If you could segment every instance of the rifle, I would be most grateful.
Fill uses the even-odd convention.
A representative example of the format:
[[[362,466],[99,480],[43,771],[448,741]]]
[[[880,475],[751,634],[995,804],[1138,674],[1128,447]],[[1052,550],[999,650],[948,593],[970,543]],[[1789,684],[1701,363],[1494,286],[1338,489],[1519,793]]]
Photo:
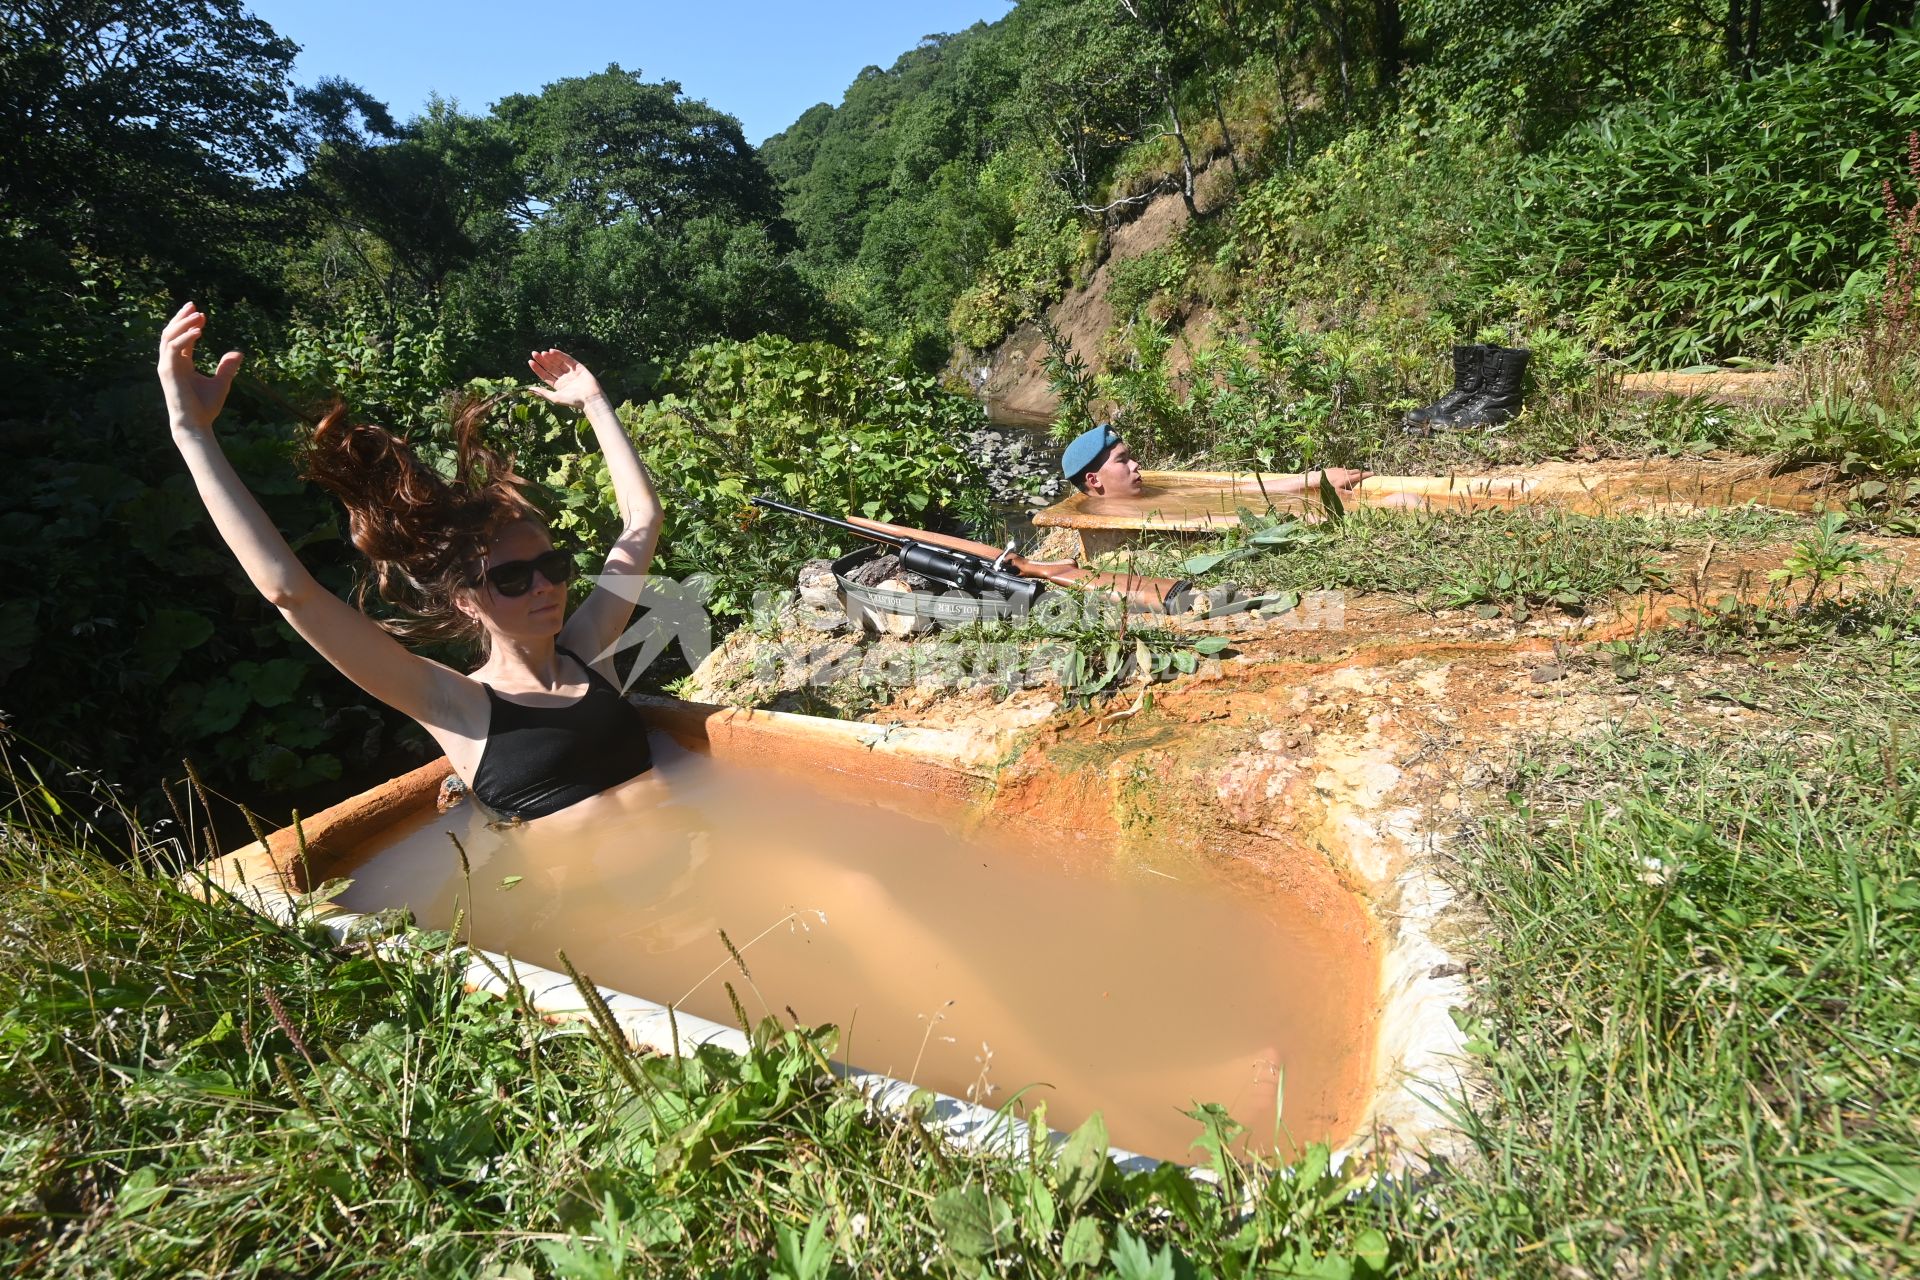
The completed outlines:
[[[983,544],[955,536],[914,531],[882,522],[849,516],[849,523],[874,533],[906,533],[940,546],[977,555],[985,553],[1002,557],[1006,564],[1024,577],[1071,589],[1104,591],[1124,599],[1130,611],[1163,614],[1184,612],[1191,604],[1193,591],[1190,581],[1123,573],[1100,572],[1083,568],[1071,561],[1035,561],[1012,552],[1011,545],[1003,553]]]
[[[1016,610],[1023,617],[1044,589],[1043,582],[1003,571],[1004,555],[990,559],[971,552],[942,545],[915,530],[867,529],[848,521],[807,510],[764,497],[753,497],[752,504],[815,520],[894,547],[902,568],[949,588],[977,596],[985,590],[999,593],[1015,604]]]
[[[1165,614],[1183,611],[1192,599],[1192,584],[1182,580],[1090,571],[1068,561],[1037,561],[1015,554],[1010,546],[1004,551],[965,538],[927,532],[858,517],[842,520],[823,516],[768,499],[754,498],[756,504],[811,518],[848,530],[864,538],[900,545],[903,541],[967,557],[986,564],[997,573],[1011,568],[1025,586],[1037,592],[1040,583],[1073,589],[1105,591],[1124,599],[1130,611]],[[942,582],[946,581],[907,563],[907,567]]]

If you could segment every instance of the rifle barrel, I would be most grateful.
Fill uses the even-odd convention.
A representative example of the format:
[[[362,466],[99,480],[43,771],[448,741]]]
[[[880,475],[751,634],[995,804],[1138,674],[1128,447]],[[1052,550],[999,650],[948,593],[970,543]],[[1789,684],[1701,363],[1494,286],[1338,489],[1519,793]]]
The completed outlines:
[[[806,518],[849,531],[867,540],[885,542],[897,547],[905,546],[910,540],[906,537],[886,534],[864,528],[845,520],[794,506],[763,496],[757,496],[750,499],[751,504]]]

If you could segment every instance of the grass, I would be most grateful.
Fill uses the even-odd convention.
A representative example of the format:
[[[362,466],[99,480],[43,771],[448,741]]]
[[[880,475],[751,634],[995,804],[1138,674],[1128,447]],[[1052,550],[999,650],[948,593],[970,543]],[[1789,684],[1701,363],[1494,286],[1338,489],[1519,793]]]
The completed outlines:
[[[1769,414],[1749,408],[1719,404],[1702,397],[1669,397],[1653,400],[1632,400],[1598,390],[1551,394],[1530,401],[1524,414],[1497,429],[1440,432],[1422,439],[1400,431],[1396,413],[1380,416],[1374,445],[1359,464],[1382,474],[1434,475],[1562,459],[1637,459],[1659,457],[1701,457],[1725,453],[1762,456],[1775,452]]]
[[[1848,334],[1800,348],[1783,365],[1788,379],[1780,401],[1764,404],[1729,404],[1703,396],[1638,399],[1619,394],[1605,371],[1543,376],[1520,416],[1495,428],[1438,432],[1428,437],[1410,436],[1400,427],[1405,408],[1445,391],[1445,352],[1427,353],[1419,337],[1385,331],[1373,344],[1351,338],[1383,368],[1420,367],[1438,379],[1411,397],[1390,397],[1361,374],[1344,374],[1322,353],[1306,361],[1325,380],[1346,381],[1344,410],[1331,418],[1313,418],[1315,395],[1287,384],[1271,386],[1267,417],[1286,427],[1261,443],[1215,429],[1209,443],[1174,460],[1190,469],[1247,469],[1263,458],[1362,467],[1386,475],[1446,475],[1558,460],[1743,457],[1788,466],[1828,466],[1866,490],[1856,494],[1866,510],[1911,507],[1920,501],[1920,308],[1898,325]],[[1582,352],[1558,352],[1577,367]],[[1394,380],[1376,370],[1372,382]],[[1205,395],[1186,403],[1207,404]]]
[[[1195,1117],[1225,1190],[1195,1184],[1172,1169],[1127,1175],[1101,1160],[1093,1128],[1053,1160],[957,1156],[913,1123],[880,1118],[818,1068],[831,1034],[763,1023],[750,1058],[639,1059],[458,986],[447,937],[425,937],[412,960],[341,947],[176,890],[161,844],[109,851],[25,788],[0,835],[0,1266],[24,1275],[787,1275],[1448,1276],[1893,1275],[1920,1265],[1920,757],[1920,603],[1895,590],[1785,613],[1790,629],[1670,646],[1661,670],[1738,666],[1743,699],[1767,710],[1734,721],[1705,713],[1705,687],[1679,686],[1642,721],[1524,745],[1452,848],[1487,923],[1473,944],[1473,1006],[1460,1012],[1481,1076],[1461,1112],[1477,1155],[1410,1188],[1327,1174],[1320,1152],[1290,1171],[1232,1165],[1216,1153],[1231,1125],[1215,1112]]]
[[[1582,743],[1541,743],[1513,765],[1508,802],[1487,816],[1461,867],[1493,926],[1471,1032],[1490,1079],[1471,1123],[1486,1169],[1441,1184],[1434,1230],[1418,1252],[1454,1270],[1504,1255],[1523,1273],[1577,1275],[1891,1275],[1920,1265],[1920,1071],[1920,929],[1920,847],[1913,826],[1920,799],[1920,754],[1911,746],[1920,710],[1920,623],[1907,596],[1898,628],[1827,640],[1799,654],[1790,674],[1758,671],[1766,702],[1791,709],[1764,727],[1705,733],[1678,715],[1642,729],[1605,731]]]

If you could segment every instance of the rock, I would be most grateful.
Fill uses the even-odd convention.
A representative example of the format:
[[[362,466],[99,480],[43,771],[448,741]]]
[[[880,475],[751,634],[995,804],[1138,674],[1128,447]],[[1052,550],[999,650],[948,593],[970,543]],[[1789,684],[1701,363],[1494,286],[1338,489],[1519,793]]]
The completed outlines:
[[[966,450],[982,466],[993,505],[1003,508],[1025,508],[1049,505],[1062,492],[1063,482],[1054,469],[1055,450],[1043,434],[1018,428],[988,426],[974,431],[967,439]]]
[[[863,586],[879,588],[886,587],[890,581],[904,582],[906,586],[897,589],[918,590],[930,590],[934,584],[917,574],[900,571],[898,555],[888,553],[862,564],[848,575],[848,580]]]
[[[817,610],[840,609],[839,585],[833,573],[831,561],[824,559],[809,560],[801,568],[797,577],[798,594],[802,604]]]
[[[931,618],[924,616],[869,612],[869,616],[873,624],[882,634],[903,638],[929,630],[933,624]],[[910,593],[914,590],[904,578],[895,577],[877,584],[879,589]]]

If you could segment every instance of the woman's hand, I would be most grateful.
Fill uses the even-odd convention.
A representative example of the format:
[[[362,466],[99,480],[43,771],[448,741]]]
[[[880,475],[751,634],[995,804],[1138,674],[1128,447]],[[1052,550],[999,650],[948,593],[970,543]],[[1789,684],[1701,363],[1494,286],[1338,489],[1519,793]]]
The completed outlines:
[[[166,325],[159,343],[158,371],[173,428],[207,431],[222,410],[243,359],[238,350],[223,354],[212,377],[199,373],[194,362],[194,349],[206,325],[205,317],[192,302],[187,302]]]
[[[530,391],[551,403],[583,411],[590,400],[604,395],[593,373],[565,352],[555,349],[532,352],[528,367],[552,390],[539,386],[529,387]]]

